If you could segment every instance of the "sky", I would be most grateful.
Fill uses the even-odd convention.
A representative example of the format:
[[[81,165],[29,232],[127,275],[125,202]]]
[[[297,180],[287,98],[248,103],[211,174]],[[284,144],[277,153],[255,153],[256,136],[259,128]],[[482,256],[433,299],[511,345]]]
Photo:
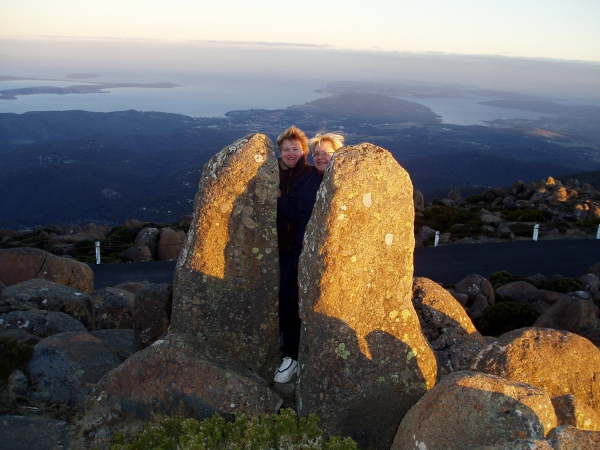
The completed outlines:
[[[600,0],[304,0],[300,2],[284,2],[280,0],[171,0],[167,2],[163,0],[0,0],[0,15],[3,19],[0,38],[5,41],[35,39],[132,40],[187,43],[197,41],[227,43],[249,43],[262,46],[292,45],[297,47],[359,51],[439,53],[463,55],[486,55],[600,62]]]

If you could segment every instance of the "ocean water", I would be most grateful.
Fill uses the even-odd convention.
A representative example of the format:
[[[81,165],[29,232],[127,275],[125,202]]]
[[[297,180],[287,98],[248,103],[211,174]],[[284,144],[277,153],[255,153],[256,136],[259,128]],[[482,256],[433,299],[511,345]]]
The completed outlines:
[[[468,125],[486,125],[484,121],[492,121],[498,119],[524,119],[535,120],[544,117],[548,117],[553,115],[505,108],[501,108],[478,104],[481,102],[492,100],[495,98],[427,98],[423,99],[413,98],[402,98],[405,100],[419,103],[428,107],[437,114],[441,116],[443,123],[467,126]]]
[[[222,117],[227,111],[253,109],[278,109],[309,102],[325,96],[314,91],[326,85],[325,81],[304,81],[268,78],[260,79],[221,77],[188,77],[180,80],[167,79],[166,81],[182,86],[173,88],[110,88],[105,93],[91,94],[70,94],[66,95],[42,94],[20,96],[15,100],[0,100],[0,113],[23,113],[29,111],[83,110],[99,112],[119,111],[133,109],[141,111],[154,111],[183,114],[194,117]],[[428,107],[441,116],[443,123],[462,125],[485,125],[484,121],[499,119],[537,119],[549,115],[477,104],[492,98],[403,98],[409,101],[419,103]],[[80,81],[6,81],[0,82],[0,90],[40,86],[66,87],[76,84],[85,84]],[[103,82],[123,82],[123,80],[99,78]],[[157,81],[148,79],[140,82]]]
[[[133,109],[141,111],[154,111],[183,114],[194,117],[222,117],[227,111],[253,109],[279,109],[306,103],[325,96],[314,91],[321,86],[317,83],[291,83],[287,80],[230,78],[208,78],[202,79],[182,80],[185,82],[167,81],[182,87],[168,88],[107,88],[106,93],[90,94],[70,94],[66,95],[48,94],[23,95],[14,100],[0,100],[0,113],[20,113],[32,111],[84,110],[98,112],[107,112]],[[83,83],[79,81],[32,81],[18,81],[0,82],[0,90],[40,86],[66,87]],[[97,79],[102,82],[123,81],[102,79]]]

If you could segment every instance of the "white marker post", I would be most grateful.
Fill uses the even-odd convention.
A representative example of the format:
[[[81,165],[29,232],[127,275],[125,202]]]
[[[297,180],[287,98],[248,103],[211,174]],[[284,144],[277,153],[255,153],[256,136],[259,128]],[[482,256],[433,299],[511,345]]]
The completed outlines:
[[[596,239],[600,239],[600,225],[599,223],[596,237]]]
[[[539,228],[540,227],[539,224],[537,224],[534,226],[533,235],[533,240],[536,241],[538,240]]]
[[[435,234],[434,246],[437,247],[439,243],[440,236],[440,232],[438,231],[436,231]]]
[[[95,248],[96,264],[100,264],[101,263],[100,248],[100,241],[95,241]]]

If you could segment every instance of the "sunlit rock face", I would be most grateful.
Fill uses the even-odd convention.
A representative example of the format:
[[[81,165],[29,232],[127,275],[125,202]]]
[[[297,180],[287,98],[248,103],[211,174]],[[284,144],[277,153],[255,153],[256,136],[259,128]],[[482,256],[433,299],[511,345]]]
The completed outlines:
[[[279,277],[276,226],[276,203],[278,180],[277,163],[272,143],[264,134],[253,134],[245,137],[225,148],[211,159],[204,168],[195,202],[193,221],[175,271],[173,290],[173,308],[170,332],[193,334],[204,339],[233,356],[263,376],[272,375],[279,357],[278,340],[278,311],[277,306]]]
[[[545,328],[530,327],[514,330],[504,334],[493,344],[485,348],[472,362],[470,370],[484,372],[539,387],[549,394],[551,398],[570,394],[600,414],[600,350],[587,339],[572,333]]]
[[[438,380],[449,373],[466,369],[472,360],[486,345],[485,340],[477,330],[462,306],[448,291],[438,284],[426,278],[419,277],[414,279],[412,301],[420,321],[423,333],[434,351],[438,362]]]
[[[403,419],[390,450],[436,449],[453,450],[474,449],[514,441],[518,439],[537,440],[543,439],[558,423],[549,395],[540,388],[487,374],[465,371],[458,371],[447,376],[429,392],[425,394]]]
[[[385,149],[368,144],[339,149],[326,171],[306,233],[300,263],[300,314],[303,322],[300,349],[300,377],[297,395],[299,414],[318,413],[325,433],[352,437],[364,448],[389,448],[400,420],[411,406],[436,382],[436,359],[423,334],[411,300],[412,290],[414,235],[413,231],[414,209],[412,183],[407,173]]]

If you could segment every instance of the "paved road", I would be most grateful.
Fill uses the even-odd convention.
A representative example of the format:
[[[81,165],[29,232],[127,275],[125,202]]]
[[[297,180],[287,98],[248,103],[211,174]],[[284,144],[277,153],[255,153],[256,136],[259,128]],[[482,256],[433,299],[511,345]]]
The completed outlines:
[[[548,277],[557,274],[568,277],[578,277],[584,274],[590,266],[600,261],[600,240],[587,239],[583,240],[521,241],[502,243],[453,245],[415,248],[415,276],[426,277],[442,284],[456,283],[469,274],[476,273],[487,277],[492,273],[502,270],[524,276],[541,273]],[[131,281],[146,281],[154,283],[172,283],[175,261],[160,262],[92,265],[96,288]]]

